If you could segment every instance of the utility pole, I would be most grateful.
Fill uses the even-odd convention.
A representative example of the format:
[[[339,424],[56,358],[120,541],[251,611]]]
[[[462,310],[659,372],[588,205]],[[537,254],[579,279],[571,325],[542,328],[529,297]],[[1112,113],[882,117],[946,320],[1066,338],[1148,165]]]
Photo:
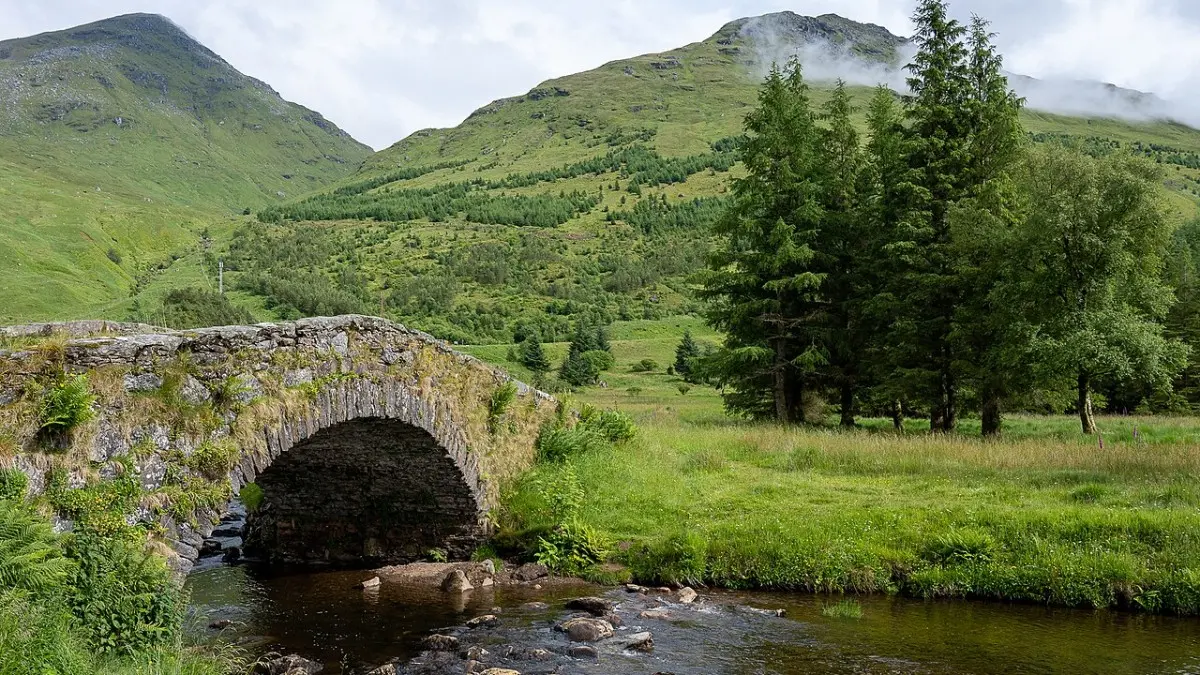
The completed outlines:
[[[224,265],[223,260],[219,260],[219,275],[218,279],[219,285],[219,294],[223,296],[223,277]]]

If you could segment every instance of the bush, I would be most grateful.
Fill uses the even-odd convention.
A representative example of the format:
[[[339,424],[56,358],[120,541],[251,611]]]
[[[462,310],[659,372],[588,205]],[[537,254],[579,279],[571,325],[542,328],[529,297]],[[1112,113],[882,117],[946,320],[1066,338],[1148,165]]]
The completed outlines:
[[[590,350],[582,353],[582,358],[589,362],[594,370],[598,373],[610,370],[615,364],[615,360],[611,352],[600,350]]]
[[[609,410],[599,411],[587,405],[581,413],[579,426],[587,430],[594,431],[611,443],[625,442],[633,439],[637,434],[638,429],[630,416],[622,412]]]
[[[631,371],[639,373],[650,372],[657,370],[659,366],[658,366],[657,362],[652,359],[647,358],[640,361],[632,366]]]
[[[67,432],[92,419],[94,415],[93,407],[96,397],[91,394],[86,374],[80,374],[70,378],[61,378],[47,389],[43,397],[39,418],[41,430],[48,433],[59,434]]]
[[[0,500],[22,500],[25,496],[28,484],[28,476],[23,472],[14,468],[0,469]]]
[[[109,260],[116,265],[119,266],[122,264],[123,259],[120,253],[113,247],[109,247],[106,254]]]
[[[539,538],[536,560],[557,574],[572,576],[581,576],[607,558],[607,539],[599,531],[573,519],[565,522],[555,528],[546,536]]]
[[[607,439],[595,430],[586,428],[548,427],[542,431],[537,441],[537,451],[539,461],[555,462],[562,462],[574,456],[601,449],[606,448]]]
[[[102,536],[85,531],[74,534],[67,553],[79,563],[72,580],[71,607],[87,632],[91,646],[100,653],[132,655],[173,642],[181,624],[184,606],[163,561],[144,550],[138,531],[131,531],[121,536]]]
[[[254,512],[262,505],[264,498],[264,493],[261,487],[254,483],[248,483],[239,490],[239,499],[246,508],[248,512]]]
[[[53,596],[67,580],[74,570],[72,562],[64,556],[59,544],[59,538],[48,523],[16,503],[9,501],[0,501],[0,589],[26,591],[43,598]]]
[[[488,426],[490,434],[498,433],[501,421],[517,395],[517,385],[510,380],[495,390],[490,397],[488,412]]]

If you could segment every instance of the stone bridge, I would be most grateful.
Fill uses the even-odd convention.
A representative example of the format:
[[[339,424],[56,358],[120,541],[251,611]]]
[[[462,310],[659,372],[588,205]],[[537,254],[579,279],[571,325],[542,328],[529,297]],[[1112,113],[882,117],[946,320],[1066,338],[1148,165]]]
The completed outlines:
[[[554,399],[427,335],[376,317],[346,316],[283,323],[173,331],[138,325],[89,322],[0,329],[0,486],[54,510],[63,529],[88,523],[102,528],[106,518],[146,524],[173,552],[177,568],[187,570],[232,494],[252,495],[246,546],[275,561],[359,565],[409,562],[439,549],[452,558],[466,557],[488,532],[500,485],[532,464],[537,431],[554,413]],[[82,373],[92,400],[90,418],[58,434],[43,428],[53,396]]]

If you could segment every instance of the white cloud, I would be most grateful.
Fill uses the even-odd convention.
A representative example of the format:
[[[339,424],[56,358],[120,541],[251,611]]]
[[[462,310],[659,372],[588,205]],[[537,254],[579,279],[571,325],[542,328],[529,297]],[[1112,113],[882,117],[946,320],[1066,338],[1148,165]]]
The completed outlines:
[[[619,0],[588,4],[569,0],[351,0],[204,0],[0,0],[0,39],[64,28],[118,14],[138,11],[164,13],[243,72],[268,82],[287,98],[317,110],[372,146],[383,147],[422,127],[455,125],[473,110],[494,99],[523,93],[543,80],[591,68],[614,59],[673,48],[708,37],[729,19],[788,9],[803,14],[834,13],[908,33],[911,3],[894,0]],[[1200,105],[1190,92],[1200,90],[1200,43],[1191,39],[1200,25],[1200,14],[1189,0],[951,0],[954,11],[962,17],[974,11],[993,20],[1010,69],[1032,75],[1099,79]]]

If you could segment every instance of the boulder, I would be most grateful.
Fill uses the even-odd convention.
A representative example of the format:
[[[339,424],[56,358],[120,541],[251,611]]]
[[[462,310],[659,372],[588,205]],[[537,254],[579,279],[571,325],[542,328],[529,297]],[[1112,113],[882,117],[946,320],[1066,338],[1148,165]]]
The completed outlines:
[[[645,593],[648,589],[642,586],[635,584],[630,583],[625,585],[625,591],[632,593]]]
[[[241,549],[238,547],[232,547],[225,550],[223,557],[223,562],[232,564],[238,562],[241,557]]]
[[[425,650],[437,652],[450,652],[457,651],[459,645],[459,641],[456,637],[445,635],[436,634],[427,637],[422,640],[421,645]]]
[[[361,589],[367,589],[378,588],[381,584],[381,579],[377,576],[370,579],[362,581],[360,585]]]
[[[589,617],[579,617],[570,619],[558,625],[560,630],[566,633],[568,638],[574,642],[594,642],[611,637],[614,633],[613,626],[605,620]]]
[[[532,581],[549,576],[549,571],[547,567],[543,565],[535,563],[527,563],[520,566],[513,574],[513,578],[519,581],[527,582]]]
[[[515,670],[502,668],[488,668],[480,673],[479,675],[521,675],[520,672]]]
[[[208,626],[210,629],[217,630],[223,630],[231,626],[233,622],[228,619],[220,619],[211,622]]]
[[[622,641],[626,650],[648,653],[653,651],[654,645],[653,639],[650,632],[641,632],[624,637]]]
[[[565,606],[567,609],[583,611],[598,617],[602,617],[613,609],[615,603],[602,598],[589,596],[573,599],[568,601]]]
[[[690,604],[696,601],[698,595],[695,590],[694,590],[689,587],[685,587],[678,592],[677,599],[680,603],[686,604]]]
[[[549,609],[549,605],[547,603],[534,601],[536,602],[528,602],[520,605],[520,609],[531,611],[540,611]]]
[[[655,609],[650,609],[643,611],[639,614],[640,618],[659,620],[665,620],[670,618],[670,614],[666,609],[659,608]]]
[[[460,569],[453,569],[445,578],[442,583],[441,587],[443,591],[451,593],[463,593],[475,589],[468,579],[466,574]]]
[[[281,657],[277,654],[269,654],[255,664],[252,670],[253,675],[315,675],[323,670],[323,665],[317,662],[309,660],[294,654]]]
[[[386,664],[368,672],[367,675],[397,675],[398,671],[395,664]]]
[[[616,628],[622,627],[624,623],[620,616],[613,612],[608,612],[600,617]]]
[[[198,555],[202,558],[209,557],[221,554],[222,550],[222,546],[220,542],[210,539],[204,541],[198,551]]]
[[[572,645],[567,651],[567,655],[573,658],[582,659],[598,659],[598,653],[595,648],[587,645]]]
[[[494,627],[498,626],[500,622],[498,617],[491,614],[487,614],[472,619],[466,622],[466,626],[469,628],[490,627]]]

